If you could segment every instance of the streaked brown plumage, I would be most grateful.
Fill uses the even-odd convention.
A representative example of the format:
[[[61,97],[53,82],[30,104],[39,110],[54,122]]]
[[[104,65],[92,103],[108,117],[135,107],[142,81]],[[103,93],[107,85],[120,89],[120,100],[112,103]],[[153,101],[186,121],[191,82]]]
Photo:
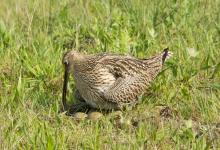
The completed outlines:
[[[65,77],[63,92],[63,99],[64,107],[67,107],[65,98],[66,96],[66,88],[68,73],[72,72],[77,90],[77,96],[83,98],[87,104],[94,108],[107,109],[118,109],[127,104],[134,104],[137,102],[138,98],[150,84],[155,78],[160,71],[165,60],[171,53],[166,49],[161,53],[148,59],[140,59],[129,56],[116,55],[104,53],[95,55],[84,55],[74,50],[69,52],[64,55],[63,62],[65,66]]]

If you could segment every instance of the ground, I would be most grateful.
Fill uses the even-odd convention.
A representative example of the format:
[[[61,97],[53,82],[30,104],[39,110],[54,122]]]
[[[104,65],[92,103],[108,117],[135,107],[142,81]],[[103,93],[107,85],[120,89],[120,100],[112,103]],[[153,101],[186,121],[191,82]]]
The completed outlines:
[[[73,0],[37,0],[0,0],[0,108],[0,149],[137,149],[220,149],[220,59],[220,0],[196,0],[192,1],[186,0],[155,1],[147,0]],[[100,119],[95,121],[87,120],[79,121],[58,111],[60,107],[63,76],[62,56],[67,51],[74,48],[86,53],[108,52],[132,55],[141,58],[148,57],[160,52],[167,47],[173,52],[173,58],[166,62],[161,73],[148,89],[139,104],[134,108],[125,110],[117,117],[112,117],[112,113],[106,114]],[[74,81],[68,87],[69,91],[74,88]],[[69,92],[68,100],[73,100],[72,92]]]

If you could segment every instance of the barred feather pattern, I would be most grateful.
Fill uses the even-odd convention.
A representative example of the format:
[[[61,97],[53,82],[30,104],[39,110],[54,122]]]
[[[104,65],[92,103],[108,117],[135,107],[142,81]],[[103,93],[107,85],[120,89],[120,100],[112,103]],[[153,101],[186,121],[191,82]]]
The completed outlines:
[[[83,55],[77,52],[72,51],[66,54],[64,59],[71,65],[70,70],[73,74],[74,79],[76,87],[80,94],[83,99],[92,107],[102,109],[119,109],[125,105],[130,104],[135,104],[139,97],[155,78],[160,71],[165,60],[171,53],[166,49],[161,53],[157,55],[147,59],[140,59],[129,56],[116,55],[104,53],[95,55]]]

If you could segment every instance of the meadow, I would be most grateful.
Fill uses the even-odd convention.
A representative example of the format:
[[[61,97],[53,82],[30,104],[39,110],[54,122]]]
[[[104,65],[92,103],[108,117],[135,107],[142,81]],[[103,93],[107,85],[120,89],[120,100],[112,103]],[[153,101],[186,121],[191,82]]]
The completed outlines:
[[[200,149],[220,149],[220,41],[220,0],[171,0],[165,1],[155,0],[63,0],[0,0],[0,149],[126,149]],[[62,57],[65,52],[72,49],[76,49],[86,53],[108,52],[122,54],[128,54],[140,58],[148,57],[160,52],[167,47],[173,52],[173,58],[166,62],[161,73],[148,89],[142,99],[141,103],[132,109],[124,110],[120,117],[121,125],[110,113],[105,115],[100,119],[95,121],[87,120],[80,121],[59,112],[62,92],[63,72]],[[69,102],[74,101],[73,94],[74,82],[70,82],[68,98]]]

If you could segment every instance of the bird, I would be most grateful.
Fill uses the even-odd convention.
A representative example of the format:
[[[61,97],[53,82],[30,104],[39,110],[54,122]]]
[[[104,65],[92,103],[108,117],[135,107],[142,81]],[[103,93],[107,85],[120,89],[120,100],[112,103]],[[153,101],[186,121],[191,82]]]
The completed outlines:
[[[139,97],[144,93],[145,89],[149,87],[156,77],[161,71],[164,63],[172,54],[167,47],[160,53],[156,55],[146,58],[141,59],[128,55],[123,55],[107,53],[90,54],[86,55],[81,53],[76,50],[72,50],[65,53],[63,57],[62,62],[65,68],[63,89],[62,98],[63,109],[67,109],[69,108],[66,102],[66,97],[68,80],[69,74],[72,74],[75,84],[76,89],[75,94],[76,98],[84,102],[92,108],[107,110],[122,109],[124,106],[137,104]]]

